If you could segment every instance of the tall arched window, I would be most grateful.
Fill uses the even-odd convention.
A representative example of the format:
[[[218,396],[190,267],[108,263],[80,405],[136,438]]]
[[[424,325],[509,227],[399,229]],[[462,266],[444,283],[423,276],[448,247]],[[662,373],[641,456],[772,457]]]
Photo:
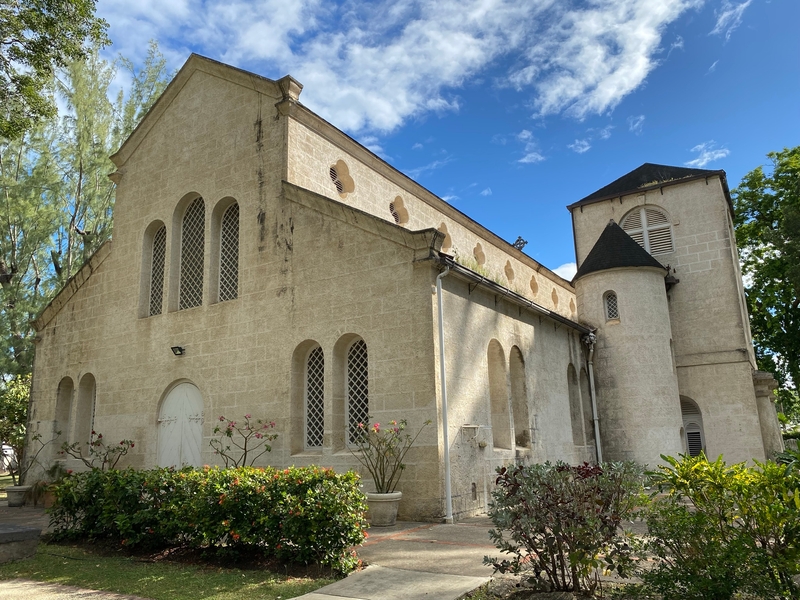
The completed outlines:
[[[72,443],[78,443],[81,450],[86,452],[94,426],[96,398],[96,382],[93,374],[87,373],[81,379],[79,383],[76,413]]]
[[[161,225],[153,235],[152,242],[150,281],[148,312],[150,316],[161,314],[162,310],[164,281],[166,250],[166,225]]]
[[[652,206],[636,207],[622,219],[622,228],[641,246],[652,255],[673,252],[672,230],[668,216],[660,209]]]
[[[366,343],[361,339],[357,339],[350,346],[347,353],[346,384],[346,408],[347,412],[346,419],[348,433],[347,438],[349,444],[355,443],[358,433],[358,423],[367,423],[369,415],[368,368],[368,356]]]
[[[239,205],[235,202],[227,208],[222,217],[220,225],[219,260],[219,301],[231,300],[238,297],[239,234]]]
[[[320,450],[323,445],[324,423],[324,355],[321,347],[317,346],[308,355],[305,367],[304,402],[304,437],[306,450]]]
[[[197,197],[189,206],[183,216],[181,230],[180,274],[179,295],[179,309],[185,309],[202,305],[203,295],[205,228],[205,206],[202,197]]]
[[[685,439],[684,438],[685,449],[688,454],[693,457],[698,455],[705,450],[705,443],[703,427],[702,415],[698,405],[691,399],[687,397],[681,396],[680,401]]]
[[[612,291],[609,291],[604,294],[604,303],[606,318],[608,320],[618,320],[620,317],[619,313],[618,300],[616,293]]]
[[[511,430],[506,362],[503,349],[498,340],[492,339],[489,344],[487,352],[489,389],[491,414],[491,425],[494,449],[511,449]]]
[[[513,346],[509,357],[510,377],[515,444],[519,447],[529,448],[531,444],[531,430],[529,416],[525,364],[521,351],[517,346]]]
[[[56,406],[54,428],[54,433],[60,432],[58,446],[70,439],[70,430],[74,385],[71,377],[64,377],[59,384],[57,392]]]
[[[578,376],[573,365],[569,363],[568,370],[568,383],[569,405],[573,442],[575,446],[581,446],[585,445],[585,440],[583,428],[583,419]]]

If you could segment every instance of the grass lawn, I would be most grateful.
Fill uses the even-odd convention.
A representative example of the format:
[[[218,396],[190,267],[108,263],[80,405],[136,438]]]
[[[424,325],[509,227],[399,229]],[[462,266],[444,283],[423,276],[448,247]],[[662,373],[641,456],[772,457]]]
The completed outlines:
[[[0,580],[22,578],[166,600],[196,600],[200,599],[231,600],[245,597],[251,600],[294,598],[333,582],[332,578],[292,577],[258,569],[241,569],[181,563],[93,550],[79,546],[41,543],[35,558],[0,565]]]

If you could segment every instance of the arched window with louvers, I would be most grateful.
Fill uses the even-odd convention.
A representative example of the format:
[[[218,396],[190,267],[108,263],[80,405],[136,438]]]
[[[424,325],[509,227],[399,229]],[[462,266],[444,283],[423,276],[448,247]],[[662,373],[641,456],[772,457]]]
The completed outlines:
[[[663,209],[650,205],[634,208],[622,220],[621,226],[636,242],[652,255],[666,254],[674,251],[673,233],[670,218]]]

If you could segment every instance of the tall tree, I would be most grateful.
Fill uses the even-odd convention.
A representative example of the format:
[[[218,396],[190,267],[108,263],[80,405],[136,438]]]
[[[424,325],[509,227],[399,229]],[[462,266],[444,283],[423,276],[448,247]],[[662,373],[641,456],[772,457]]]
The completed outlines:
[[[84,58],[91,44],[108,44],[106,33],[108,23],[94,16],[96,0],[0,0],[0,108],[0,138],[16,139],[41,119],[55,116],[56,110],[51,98],[46,92],[55,69],[65,67],[69,62]]]
[[[800,421],[800,405],[797,390],[800,376],[800,146],[767,154],[772,163],[772,172],[767,174],[761,166],[746,174],[732,194],[736,213],[735,226],[751,319],[751,325],[759,368],[772,372],[781,384],[779,395],[785,412],[796,421]]]
[[[116,188],[106,175],[115,169],[108,156],[116,150],[163,90],[167,81],[165,62],[156,45],[152,44],[142,70],[134,70],[130,62],[121,61],[131,72],[130,93],[120,92],[115,103],[108,98],[116,73],[115,66],[100,58],[96,48],[83,60],[73,62],[58,72],[51,85],[54,93],[60,96],[66,109],[61,118],[51,118],[15,140],[0,140],[0,199],[3,203],[0,223],[0,281],[2,285],[0,311],[0,377],[5,379],[30,372],[33,354],[31,321],[92,252],[111,235],[111,219]]]

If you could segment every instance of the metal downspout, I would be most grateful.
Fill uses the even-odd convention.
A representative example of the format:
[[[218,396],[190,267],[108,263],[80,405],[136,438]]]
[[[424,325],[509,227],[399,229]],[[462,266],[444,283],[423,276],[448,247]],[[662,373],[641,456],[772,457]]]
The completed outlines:
[[[593,357],[596,340],[596,336],[593,332],[583,336],[583,342],[588,346],[589,352],[587,360],[591,402],[592,406],[592,419],[594,428],[594,432],[597,460],[598,464],[603,462],[599,425],[598,411],[596,397],[593,368]]]
[[[449,444],[448,414],[444,340],[444,322],[442,292],[442,279],[449,274],[450,270],[449,266],[436,277],[436,287],[438,310],[439,353],[442,406],[442,430],[444,449],[445,479],[445,494],[446,508],[445,523],[453,524],[451,477],[451,472]]]

